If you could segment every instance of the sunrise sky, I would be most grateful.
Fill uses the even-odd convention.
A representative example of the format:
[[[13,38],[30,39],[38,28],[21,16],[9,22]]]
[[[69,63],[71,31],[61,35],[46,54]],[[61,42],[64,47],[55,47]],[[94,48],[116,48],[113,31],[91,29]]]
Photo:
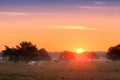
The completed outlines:
[[[107,49],[111,46],[112,46],[116,45],[120,43],[120,0],[0,0],[0,51],[4,49],[4,45],[9,45],[7,46],[13,47],[18,44],[22,41],[30,41],[34,44],[35,44],[40,48],[45,48],[49,51],[62,51],[67,50],[74,51],[79,48],[82,48],[87,51],[107,51]]]

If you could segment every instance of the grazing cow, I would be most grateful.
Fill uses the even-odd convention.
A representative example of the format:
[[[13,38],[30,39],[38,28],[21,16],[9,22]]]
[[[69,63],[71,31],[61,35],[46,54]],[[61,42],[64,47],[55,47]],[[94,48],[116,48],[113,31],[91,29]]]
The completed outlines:
[[[54,60],[55,63],[60,63],[60,60]]]
[[[41,60],[39,61],[31,61],[27,64],[32,65],[40,65],[45,63],[45,61]]]
[[[27,64],[31,65],[35,65],[36,63],[36,61],[31,61]]]
[[[44,64],[46,62],[42,60],[40,60],[39,62],[38,60],[38,65]]]

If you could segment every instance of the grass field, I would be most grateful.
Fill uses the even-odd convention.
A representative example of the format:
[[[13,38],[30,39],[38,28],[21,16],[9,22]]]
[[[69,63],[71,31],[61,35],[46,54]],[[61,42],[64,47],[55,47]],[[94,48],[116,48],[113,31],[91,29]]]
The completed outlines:
[[[54,64],[50,63],[48,63],[41,65],[36,65],[20,64],[12,64],[0,63],[0,80],[120,80],[120,62],[108,62],[110,63],[102,62],[74,62],[70,63],[63,63],[59,64],[55,63]]]

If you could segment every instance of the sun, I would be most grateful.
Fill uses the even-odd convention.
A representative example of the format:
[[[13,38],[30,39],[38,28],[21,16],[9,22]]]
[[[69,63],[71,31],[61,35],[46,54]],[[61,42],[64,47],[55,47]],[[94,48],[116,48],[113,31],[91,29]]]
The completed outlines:
[[[79,49],[77,50],[76,51],[77,54],[82,54],[84,51],[84,49]]]

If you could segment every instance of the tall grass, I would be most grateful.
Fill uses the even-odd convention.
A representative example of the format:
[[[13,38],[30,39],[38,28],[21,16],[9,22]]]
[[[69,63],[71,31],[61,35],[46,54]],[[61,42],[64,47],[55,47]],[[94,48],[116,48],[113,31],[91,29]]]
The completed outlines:
[[[0,66],[0,80],[120,80],[120,62],[108,62],[110,63],[102,62],[73,62],[71,63],[66,63],[56,64],[58,63],[51,64],[53,63],[48,63],[40,65],[35,65],[21,64],[17,64],[1,63]]]

